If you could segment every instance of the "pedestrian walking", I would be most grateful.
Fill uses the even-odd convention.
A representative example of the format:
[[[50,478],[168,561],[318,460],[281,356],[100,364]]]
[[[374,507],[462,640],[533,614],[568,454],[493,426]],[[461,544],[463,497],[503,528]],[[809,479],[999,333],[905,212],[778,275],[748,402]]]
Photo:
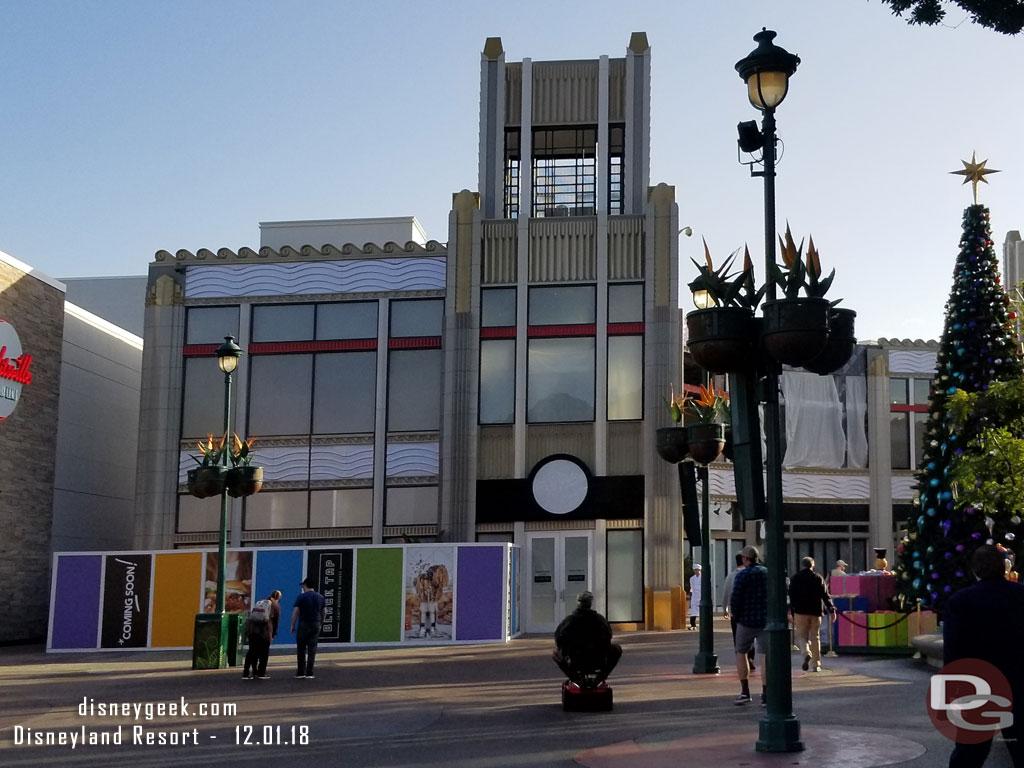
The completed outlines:
[[[279,600],[283,594],[278,590],[273,590],[267,598],[256,601],[246,620],[246,632],[248,639],[248,649],[244,662],[243,679],[266,679],[270,676],[266,673],[270,647],[277,634],[280,615]]]
[[[693,565],[693,574],[689,580],[691,597],[688,608],[689,624],[689,630],[697,630],[696,622],[699,615],[699,607],[701,599],[701,589],[702,567],[699,563]]]
[[[735,556],[735,568],[727,575],[723,585],[723,595],[722,604],[724,607],[724,617],[729,618],[732,638],[735,647],[736,637],[736,623],[735,616],[731,614],[729,607],[732,593],[733,584],[737,573],[742,569],[743,565],[742,554],[737,552]],[[749,667],[751,672],[756,671],[756,666],[755,662],[756,656],[754,648],[752,646],[748,653]]]
[[[314,588],[311,580],[307,578],[300,583],[302,591],[295,601],[291,619],[291,632],[296,635],[297,653],[297,669],[296,678],[314,679],[314,665],[322,622],[325,618],[325,600]]]
[[[733,702],[738,705],[748,704],[752,701],[749,686],[750,666],[748,656],[749,651],[754,648],[761,654],[761,667],[763,676],[765,667],[765,644],[764,631],[767,621],[767,569],[758,563],[759,553],[755,546],[747,546],[741,552],[743,568],[736,574],[733,582],[729,610],[736,620],[736,633],[735,650],[738,675],[742,690]],[[764,707],[767,703],[765,686],[762,685],[761,703]]]
[[[788,591],[796,645],[804,657],[802,667],[805,672],[812,668],[814,672],[821,672],[820,630],[822,613],[826,610],[831,616],[835,616],[835,609],[822,576],[814,571],[815,561],[811,556],[804,556],[801,562],[801,570],[790,579]]]

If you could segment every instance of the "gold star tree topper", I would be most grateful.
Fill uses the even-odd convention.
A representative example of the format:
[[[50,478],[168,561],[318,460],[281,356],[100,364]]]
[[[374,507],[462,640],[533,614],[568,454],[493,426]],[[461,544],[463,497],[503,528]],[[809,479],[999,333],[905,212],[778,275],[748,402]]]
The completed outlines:
[[[985,177],[987,174],[999,172],[999,170],[986,168],[987,159],[979,163],[976,159],[976,152],[972,152],[972,158],[971,162],[961,161],[965,169],[949,172],[953,174],[965,176],[964,184],[971,182],[973,189],[974,204],[978,205],[978,182],[989,183]]]

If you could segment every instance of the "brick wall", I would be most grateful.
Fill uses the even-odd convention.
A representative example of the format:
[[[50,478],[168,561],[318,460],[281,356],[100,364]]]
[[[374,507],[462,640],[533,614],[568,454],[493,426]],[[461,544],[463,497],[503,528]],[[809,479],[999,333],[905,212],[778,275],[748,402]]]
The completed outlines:
[[[0,316],[14,328],[20,339],[24,353],[32,355],[32,382],[23,388],[20,399],[12,414],[0,423],[0,592],[0,643],[45,638],[47,625],[50,585],[50,548],[64,306],[64,292],[0,260]]]

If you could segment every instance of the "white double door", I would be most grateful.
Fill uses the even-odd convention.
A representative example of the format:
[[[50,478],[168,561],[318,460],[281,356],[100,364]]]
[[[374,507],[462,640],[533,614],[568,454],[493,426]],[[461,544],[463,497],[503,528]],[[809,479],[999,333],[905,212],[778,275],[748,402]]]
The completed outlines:
[[[590,531],[566,531],[562,532],[527,532],[527,555],[529,566],[529,577],[526,631],[532,633],[552,633],[559,622],[575,609],[577,596],[582,592],[592,590],[593,555],[592,536]]]

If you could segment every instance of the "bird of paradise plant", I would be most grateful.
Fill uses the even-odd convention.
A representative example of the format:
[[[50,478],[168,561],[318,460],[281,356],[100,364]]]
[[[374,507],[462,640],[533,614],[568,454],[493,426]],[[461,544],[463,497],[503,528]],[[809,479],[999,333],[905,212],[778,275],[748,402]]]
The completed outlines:
[[[835,275],[835,269],[832,270],[828,277],[820,279],[822,271],[819,254],[813,243],[813,237],[809,237],[808,250],[805,268],[806,275],[805,292],[808,297],[815,298],[823,298],[833,282]],[[833,305],[839,302],[835,301]]]
[[[758,305],[765,288],[755,289],[753,268],[748,249],[744,248],[744,267],[739,273],[729,274],[729,270],[739,252],[737,248],[718,269],[714,268],[708,245],[704,240],[705,260],[704,265],[691,258],[698,270],[698,277],[687,285],[693,294],[705,290],[716,307],[741,307],[753,309]]]
[[[689,398],[686,394],[681,392],[678,398],[674,395],[674,385],[670,383],[670,398],[666,401],[669,406],[670,417],[675,424],[680,424],[683,417],[683,410],[688,402]]]
[[[689,398],[684,413],[693,417],[694,422],[699,424],[720,423],[724,422],[728,407],[728,393],[718,388],[711,382],[708,386],[700,385],[699,398]]]
[[[253,457],[251,448],[256,439],[251,437],[244,441],[235,433],[233,433],[228,456],[232,467],[249,466]]]
[[[202,457],[201,461],[196,455],[191,457],[202,467],[218,466],[223,464],[228,445],[227,436],[223,435],[218,441],[211,432],[204,441],[200,441],[196,445]]]

